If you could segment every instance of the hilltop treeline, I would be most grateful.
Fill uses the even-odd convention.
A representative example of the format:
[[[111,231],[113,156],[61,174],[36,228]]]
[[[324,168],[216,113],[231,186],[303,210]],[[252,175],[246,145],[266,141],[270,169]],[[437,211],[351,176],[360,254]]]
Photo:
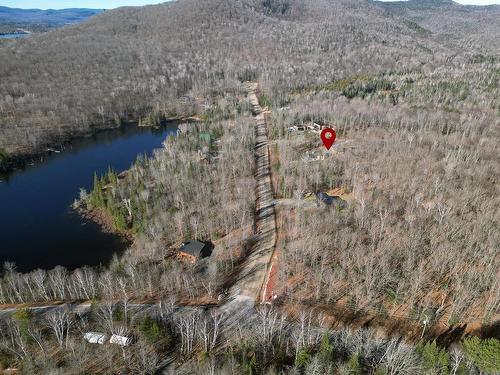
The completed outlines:
[[[466,50],[472,47],[483,53],[496,53],[500,47],[500,43],[498,39],[498,20],[500,9],[500,5],[480,6],[462,5],[451,0],[412,0],[405,1],[378,2],[379,6],[393,14],[399,16],[412,23],[414,27],[418,27],[436,34],[441,38]]]
[[[46,144],[63,141],[77,134],[88,134],[93,128],[116,126],[124,119],[136,119],[153,114],[155,118],[190,115],[200,111],[198,99],[230,82],[260,77],[278,90],[300,87],[313,83],[324,83],[359,71],[378,71],[398,66],[416,66],[432,63],[462,63],[462,47],[449,47],[441,40],[380,8],[378,4],[361,1],[309,1],[211,0],[207,1],[183,0],[159,5],[137,8],[123,8],[103,13],[82,24],[5,44],[0,49],[0,150],[11,158],[43,150]],[[465,51],[475,50],[472,44]]]

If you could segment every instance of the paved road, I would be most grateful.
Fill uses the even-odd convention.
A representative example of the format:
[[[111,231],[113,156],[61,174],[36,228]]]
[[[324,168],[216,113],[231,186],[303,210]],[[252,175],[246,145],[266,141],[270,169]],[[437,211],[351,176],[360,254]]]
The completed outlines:
[[[84,303],[70,303],[62,304],[60,303],[52,305],[40,306],[25,306],[33,313],[38,314],[42,314],[47,313],[51,311],[63,308],[71,311],[78,314],[82,314],[88,312],[91,307],[91,302],[86,302]],[[131,309],[142,310],[156,306],[152,303],[144,303],[142,304],[132,303],[128,305]],[[0,309],[0,318],[8,317],[17,310],[20,308],[14,307],[12,308]]]

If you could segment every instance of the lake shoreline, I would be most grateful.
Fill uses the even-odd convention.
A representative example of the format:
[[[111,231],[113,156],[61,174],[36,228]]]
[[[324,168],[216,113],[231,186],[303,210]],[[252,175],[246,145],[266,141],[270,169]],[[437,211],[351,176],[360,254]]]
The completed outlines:
[[[105,210],[97,208],[88,208],[87,203],[78,198],[70,207],[82,218],[93,222],[99,225],[103,233],[109,233],[118,236],[122,238],[127,242],[127,246],[130,246],[134,241],[134,236],[131,230],[129,229],[122,231],[117,230],[113,223],[113,218]]]
[[[31,32],[17,31],[13,32],[8,32],[0,33],[0,39],[7,40],[12,40],[26,37],[32,34]]]
[[[72,135],[66,135],[63,139],[56,141],[55,140],[49,141],[37,149],[28,149],[24,152],[19,152],[16,154],[7,154],[2,158],[0,160],[0,177],[7,177],[11,174],[17,171],[23,171],[30,165],[43,162],[45,158],[53,153],[58,153],[62,151],[73,142],[94,136],[101,132],[109,131],[118,129],[127,124],[127,122],[118,126],[112,126],[111,123],[101,128],[94,128],[87,132],[79,132]],[[129,122],[134,124],[134,121]]]
[[[151,125],[142,123],[138,120],[131,120],[124,122],[117,126],[111,125],[92,129],[88,132],[84,132],[70,135],[60,141],[47,142],[37,150],[33,150],[10,155],[2,153],[2,149],[0,149],[0,181],[4,179],[8,179],[10,175],[18,171],[22,171],[31,165],[43,162],[46,157],[54,153],[63,152],[67,146],[71,146],[72,142],[95,136],[100,133],[120,129],[127,126],[135,126],[143,128],[159,128],[171,122],[180,122],[195,123],[201,120],[199,116],[193,115],[194,116],[176,117],[172,117],[163,119],[160,125]]]
[[[192,126],[184,122],[164,122],[158,127],[140,127],[135,123],[123,124],[120,128],[96,132],[95,136],[74,138],[70,145],[64,144],[64,150],[43,148],[46,155],[34,160],[34,164],[5,176],[5,180],[0,183],[0,204],[3,214],[0,220],[3,243],[0,253],[0,262],[13,262],[20,272],[29,272],[34,269],[51,269],[58,265],[71,269],[83,266],[96,266],[109,264],[115,254],[119,255],[129,248],[132,242],[133,229],[126,226],[119,227],[122,232],[115,230],[115,218],[106,215],[107,211],[87,210],[87,205],[82,205],[80,210],[73,209],[72,204],[79,199],[79,190],[91,191],[93,187],[93,175],[104,176],[110,169],[120,172],[128,170],[138,157],[151,156],[155,150],[162,148],[167,137],[175,137],[181,123],[186,127]]]

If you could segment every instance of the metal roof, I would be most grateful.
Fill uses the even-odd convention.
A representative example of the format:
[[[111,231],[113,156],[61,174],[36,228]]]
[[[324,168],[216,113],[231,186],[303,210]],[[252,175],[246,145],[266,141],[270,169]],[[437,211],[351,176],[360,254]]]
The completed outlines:
[[[202,254],[202,250],[205,248],[206,244],[202,242],[195,240],[191,240],[186,242],[181,246],[180,251],[187,254],[191,255],[195,257],[200,257]]]
[[[93,343],[104,344],[107,338],[107,335],[103,333],[93,332],[88,332],[84,334],[84,339],[90,343]]]
[[[109,342],[113,344],[117,344],[121,346],[129,346],[132,341],[132,339],[130,337],[122,336],[115,334],[113,334],[110,339]]]

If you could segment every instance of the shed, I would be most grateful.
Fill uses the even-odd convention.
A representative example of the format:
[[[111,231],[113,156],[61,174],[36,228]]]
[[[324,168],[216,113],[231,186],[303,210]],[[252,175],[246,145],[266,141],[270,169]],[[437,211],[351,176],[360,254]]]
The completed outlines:
[[[182,244],[182,245],[179,249],[179,255],[188,259],[193,262],[199,259],[204,258],[210,256],[212,251],[213,245],[203,242],[195,240],[190,240]]]
[[[106,334],[95,332],[88,332],[84,334],[84,338],[87,342],[95,344],[95,343],[103,345],[105,342],[107,338]]]
[[[121,336],[119,335],[113,334],[110,339],[109,341],[111,344],[115,344],[119,345],[123,347],[129,346],[132,342],[132,338],[131,337]]]

